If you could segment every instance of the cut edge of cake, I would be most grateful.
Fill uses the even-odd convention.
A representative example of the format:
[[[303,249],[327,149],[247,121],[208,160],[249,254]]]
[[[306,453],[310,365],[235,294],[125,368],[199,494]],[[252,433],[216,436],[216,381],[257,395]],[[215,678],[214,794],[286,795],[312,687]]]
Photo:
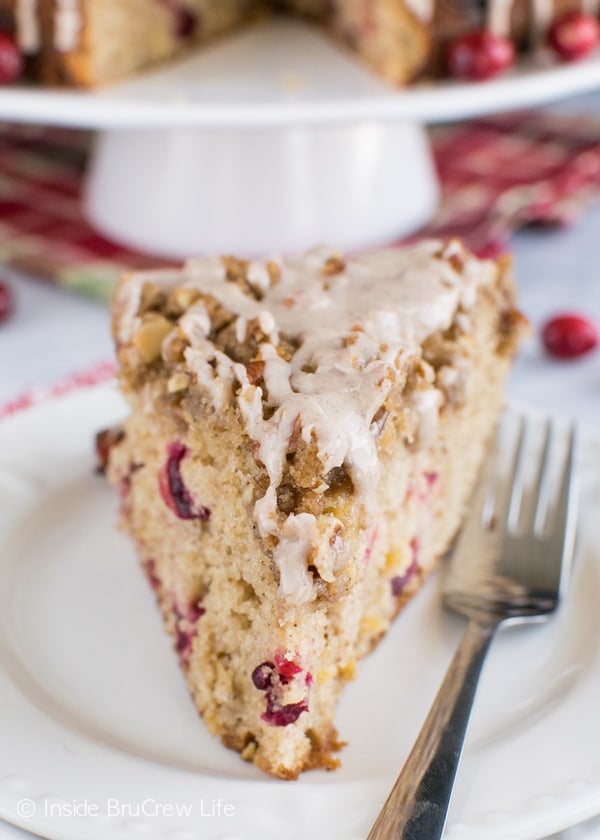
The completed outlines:
[[[121,432],[110,441],[108,476],[121,495],[121,524],[131,536],[157,598],[196,705],[211,732],[269,774],[291,779],[310,767],[335,767],[340,744],[334,724],[335,703],[345,682],[355,677],[358,661],[379,642],[395,616],[448,549],[459,526],[484,452],[502,407],[503,384],[525,320],[516,309],[509,261],[476,260],[458,241],[425,243],[348,258],[324,247],[298,258],[249,262],[229,257],[190,261],[181,271],[146,272],[123,278],[113,302],[113,325],[122,389],[132,408]]]

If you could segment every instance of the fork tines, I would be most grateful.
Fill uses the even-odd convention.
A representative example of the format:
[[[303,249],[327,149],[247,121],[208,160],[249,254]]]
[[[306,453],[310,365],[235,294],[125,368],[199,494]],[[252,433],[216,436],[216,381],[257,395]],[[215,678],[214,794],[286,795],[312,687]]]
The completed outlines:
[[[500,431],[496,442],[495,475],[488,485],[482,521],[487,527],[504,531],[504,567],[513,579],[520,580],[519,565],[526,564],[527,585],[530,589],[537,576],[537,588],[550,591],[563,587],[570,563],[553,563],[544,561],[544,557],[561,555],[561,561],[570,558],[573,552],[575,503],[574,461],[576,446],[576,433],[573,425],[524,415],[511,415]],[[562,540],[561,551],[557,543]]]

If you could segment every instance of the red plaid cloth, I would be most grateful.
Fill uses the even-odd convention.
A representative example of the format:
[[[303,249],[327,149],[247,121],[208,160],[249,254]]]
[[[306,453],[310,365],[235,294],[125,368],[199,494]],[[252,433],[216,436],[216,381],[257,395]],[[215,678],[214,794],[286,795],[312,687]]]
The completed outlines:
[[[128,249],[99,235],[85,220],[82,214],[82,188],[91,142],[91,133],[80,131],[4,125],[0,130],[0,262],[33,275],[96,297],[108,298],[122,271],[173,264],[157,257]]]
[[[597,195],[600,188],[600,121],[581,117],[565,117],[546,112],[533,112],[490,120],[481,120],[432,131],[434,153],[442,185],[442,200],[436,217],[418,236],[461,236],[478,254],[490,256],[504,250],[513,231],[526,224],[563,225],[573,221]],[[125,269],[153,267],[168,264],[157,257],[128,250],[100,236],[88,226],[81,215],[81,187],[88,156],[90,136],[85,132],[6,127],[0,131],[0,261],[56,283],[102,297],[108,297],[118,275]]]
[[[506,249],[511,233],[525,225],[568,225],[598,196],[600,189],[600,120],[581,117],[567,117],[545,112],[532,112],[523,114],[473,122],[435,132],[433,136],[433,148],[442,186],[442,199],[436,218],[418,235],[461,236],[480,256],[493,256]]]

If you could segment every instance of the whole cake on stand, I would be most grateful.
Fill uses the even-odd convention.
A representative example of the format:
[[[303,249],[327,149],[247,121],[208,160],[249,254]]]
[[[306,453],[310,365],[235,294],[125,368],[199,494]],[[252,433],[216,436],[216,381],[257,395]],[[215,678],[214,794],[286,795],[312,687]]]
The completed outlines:
[[[580,6],[579,0],[543,0],[531,4],[526,0],[489,0],[488,4],[462,0],[287,0],[115,0],[4,0],[3,5],[10,24],[15,28],[20,50],[36,59],[35,66],[41,81],[91,87],[120,79],[152,64],[163,62],[275,11],[295,14],[318,25],[382,77],[399,86],[425,75],[438,74],[445,69],[444,50],[450,41],[466,34],[487,29],[496,40],[489,44],[479,41],[479,49],[489,54],[495,50],[496,58],[486,62],[486,76],[511,63],[511,51],[505,51],[499,59],[498,39],[509,39],[521,48],[541,43],[556,18]],[[595,15],[599,9],[595,0],[586,3],[585,13]]]
[[[1,119],[100,129],[86,189],[85,212],[98,229],[117,241],[169,258],[234,250],[243,255],[297,252],[327,240],[349,250],[391,243],[429,222],[438,204],[438,185],[423,124],[539,104],[600,85],[600,60],[592,51],[598,35],[594,9],[567,5],[567,0],[529,4],[521,0],[492,0],[487,4],[450,1],[351,0],[263,3],[193,0],[3,0],[4,15],[28,55],[25,68],[33,80],[61,80],[62,86],[33,85],[0,88]],[[490,78],[480,83],[435,78],[444,71],[443,56],[460,79]],[[73,89],[73,85],[94,85],[117,76],[123,81],[89,90]],[[569,59],[592,53],[574,64],[556,61],[556,52]],[[555,50],[538,49],[549,34]]]

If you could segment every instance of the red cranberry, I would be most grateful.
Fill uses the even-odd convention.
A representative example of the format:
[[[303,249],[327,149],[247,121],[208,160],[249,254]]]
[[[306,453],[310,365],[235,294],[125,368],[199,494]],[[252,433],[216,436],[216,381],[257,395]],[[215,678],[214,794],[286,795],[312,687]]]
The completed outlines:
[[[302,672],[302,668],[293,661],[289,660],[284,656],[280,654],[276,654],[274,658],[275,666],[280,676],[282,682],[286,683],[296,675]]]
[[[19,79],[22,74],[24,66],[22,55],[13,37],[8,32],[0,31],[0,84],[7,85],[12,83]]]
[[[510,40],[502,36],[496,35],[485,29],[479,29],[467,33],[459,37],[450,44],[447,58],[448,68],[453,77],[468,80],[483,80],[491,78],[499,74],[513,64],[515,56],[514,47]]]
[[[580,11],[571,11],[558,18],[552,25],[548,33],[548,43],[557,54],[565,61],[574,61],[584,57],[594,49],[600,40],[600,25],[595,17]]]
[[[187,7],[179,0],[161,0],[163,5],[172,13],[174,22],[174,32],[175,36],[183,40],[190,38],[197,32],[199,25],[199,18],[197,13],[193,10]]]
[[[174,608],[174,613],[176,618],[175,629],[175,649],[179,653],[184,664],[187,664],[193,644],[198,632],[197,623],[200,617],[205,614],[205,608],[198,602],[190,605],[184,614],[176,605]]]
[[[177,37],[183,40],[193,37],[196,32],[198,25],[198,15],[189,9],[179,8],[176,13],[176,18],[175,29]]]
[[[196,623],[205,613],[206,611],[199,600],[197,603],[191,604],[188,610],[186,617],[191,623]]]
[[[254,669],[251,676],[254,686],[261,691],[266,691],[271,687],[273,679],[273,673],[275,670],[274,664],[270,662],[263,662]]]
[[[306,698],[298,702],[292,703],[282,706],[278,706],[274,704],[269,704],[266,712],[261,715],[262,719],[269,724],[275,726],[286,726],[290,724],[295,723],[302,712],[308,711],[308,703]]]
[[[196,634],[184,630],[177,624],[175,628],[175,649],[185,660],[189,654],[193,640]]]
[[[566,313],[554,317],[545,323],[542,330],[542,338],[547,351],[558,358],[574,358],[586,354],[598,345],[599,337],[598,331],[594,323],[584,316],[576,313]]]
[[[439,478],[439,472],[425,472],[424,475],[428,490],[432,490],[436,484]]]
[[[159,590],[161,585],[160,579],[156,572],[156,562],[154,558],[150,558],[144,563],[144,568],[149,582],[152,588],[155,592]]]
[[[412,578],[418,573],[419,569],[418,557],[420,548],[418,539],[416,537],[411,540],[410,547],[411,547],[412,559],[410,564],[406,571],[401,575],[393,577],[390,582],[393,597],[397,597],[401,595]]]
[[[287,684],[290,679],[302,670],[294,663],[279,656],[275,656],[276,663],[266,661],[257,666],[252,673],[251,678],[255,688],[266,693],[266,710],[261,716],[262,720],[273,726],[286,726],[296,721],[302,712],[308,711],[308,703],[306,699],[293,703],[282,705],[279,700],[280,687]],[[312,682],[312,676],[310,681],[305,680],[308,687]]]
[[[196,505],[182,478],[180,468],[181,462],[188,452],[187,447],[178,440],[168,446],[167,460],[159,472],[159,490],[164,501],[176,516],[182,519],[199,519],[206,522],[210,517],[210,510],[207,506]]]
[[[0,323],[8,319],[12,313],[14,306],[13,294],[11,288],[6,284],[0,281]]]
[[[367,539],[367,544],[363,558],[363,562],[365,565],[369,563],[378,534],[378,528],[376,524],[372,528]]]

